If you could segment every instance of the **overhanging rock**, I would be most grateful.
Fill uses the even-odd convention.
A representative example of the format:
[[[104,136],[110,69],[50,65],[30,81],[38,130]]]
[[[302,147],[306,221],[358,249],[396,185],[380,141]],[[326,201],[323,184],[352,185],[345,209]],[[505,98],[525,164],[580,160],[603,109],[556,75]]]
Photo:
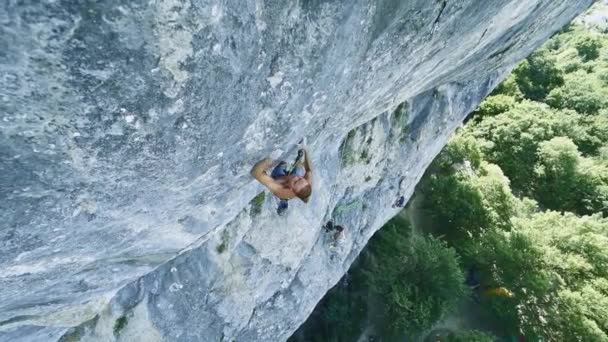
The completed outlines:
[[[11,0],[0,9],[0,195],[3,203],[0,212],[0,341],[98,340],[149,341],[284,341],[310,313],[318,300],[343,274],[374,232],[397,212],[390,206],[401,194],[407,198],[429,163],[465,117],[516,63],[591,4],[592,0],[232,1],[192,1],[188,0],[75,2],[58,0],[18,4]],[[294,143],[306,136],[314,161],[314,196],[308,205],[293,200],[285,218],[275,214],[276,201],[251,179],[248,172],[254,162],[268,155],[292,160]],[[343,248],[331,252],[320,228],[330,217],[348,229]]]

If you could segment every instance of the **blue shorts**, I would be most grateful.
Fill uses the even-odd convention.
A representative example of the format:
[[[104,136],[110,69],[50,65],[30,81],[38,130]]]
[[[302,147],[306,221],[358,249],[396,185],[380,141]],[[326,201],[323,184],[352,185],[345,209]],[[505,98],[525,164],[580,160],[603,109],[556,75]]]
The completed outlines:
[[[287,162],[283,161],[281,161],[273,170],[271,173],[271,177],[274,179],[281,177],[283,177],[289,175],[293,175],[297,176],[304,177],[306,172],[303,166],[299,165],[295,166],[291,173],[288,172],[287,167],[288,166]]]

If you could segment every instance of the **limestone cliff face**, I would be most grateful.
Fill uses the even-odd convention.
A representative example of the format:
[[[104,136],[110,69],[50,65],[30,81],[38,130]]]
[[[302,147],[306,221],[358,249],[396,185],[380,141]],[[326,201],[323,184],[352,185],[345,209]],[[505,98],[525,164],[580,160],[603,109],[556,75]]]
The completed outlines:
[[[231,0],[87,1],[52,0],[27,2],[9,0],[0,5],[0,319],[0,341],[94,340],[99,341],[284,341],[310,313],[318,300],[342,275],[374,232],[398,210],[390,206],[400,194],[408,198],[422,173],[461,121],[513,66],[568,21],[591,5],[592,0],[365,0],[235,1]],[[294,143],[306,136],[314,163],[314,196],[308,205],[292,200],[286,217],[275,214],[276,202],[248,173],[253,163],[266,156],[294,159]],[[321,225],[330,218],[348,228],[342,247],[331,251]]]

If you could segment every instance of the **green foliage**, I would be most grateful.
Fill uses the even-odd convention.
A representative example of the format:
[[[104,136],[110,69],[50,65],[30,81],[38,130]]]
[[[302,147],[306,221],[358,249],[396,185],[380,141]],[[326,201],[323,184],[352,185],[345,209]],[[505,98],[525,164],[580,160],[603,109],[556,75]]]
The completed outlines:
[[[514,294],[514,298],[507,298],[496,296],[484,298],[484,303],[507,331],[517,331],[521,329],[526,331],[526,336],[534,340],[546,334],[547,328],[543,321],[546,297],[552,289],[552,280],[550,274],[545,271],[545,265],[541,251],[528,236],[517,232],[509,232],[490,230],[481,236],[479,240],[464,252],[470,260],[475,260],[482,276],[482,283],[485,288],[505,287]]]
[[[575,341],[579,340],[592,341],[608,341],[608,333],[606,328],[608,325],[608,294],[605,292],[602,293],[591,287],[585,287],[581,292],[575,292],[567,290],[559,292],[559,301],[556,310],[560,315],[554,325],[562,328],[555,331],[555,335],[563,341]]]
[[[410,224],[402,218],[396,217],[375,234],[361,258],[340,283],[334,287],[318,305],[313,314],[290,340],[297,341],[356,341],[364,328],[366,322],[373,325],[375,330],[391,338],[412,332],[404,329],[414,329],[421,330],[433,323],[441,314],[454,307],[455,303],[464,296],[463,277],[458,267],[458,260],[453,250],[447,249],[443,243],[432,238],[412,237]],[[368,317],[368,311],[373,312],[379,311],[380,317]]]
[[[461,241],[472,236],[478,236],[482,231],[492,227],[498,227],[506,230],[510,230],[510,218],[517,212],[524,209],[524,205],[510,192],[509,181],[498,166],[484,162],[479,162],[479,166],[471,168],[463,164],[455,168],[451,161],[472,156],[479,157],[477,153],[461,153],[463,146],[475,146],[470,142],[471,137],[455,137],[435,160],[443,166],[432,168],[435,172],[426,177],[422,183],[422,190],[425,194],[423,205],[440,233],[446,235],[450,241]],[[438,170],[444,171],[439,174]]]
[[[81,337],[82,337],[78,332],[78,331],[74,329],[75,330],[71,331],[70,330],[57,341],[60,342],[77,342],[81,341]]]
[[[251,208],[250,212],[252,216],[256,216],[260,214],[262,210],[262,207],[264,203],[265,199],[265,192],[261,192],[253,198],[250,202]]]
[[[515,80],[519,88],[526,98],[538,101],[543,100],[548,93],[553,89],[560,86],[564,83],[562,72],[556,65],[556,61],[546,50],[540,50],[530,56],[514,70]]]
[[[342,143],[340,147],[340,154],[343,166],[353,165],[356,160],[356,157],[354,151],[354,141],[356,134],[356,130],[354,129],[348,132],[346,139]]]
[[[127,315],[122,315],[116,320],[114,325],[113,328],[113,332],[115,336],[118,336],[123,329],[127,324],[128,320],[126,316]]]
[[[556,210],[560,209],[573,210],[580,199],[572,197],[573,191],[577,190],[577,169],[579,161],[581,157],[576,145],[570,139],[562,137],[557,137],[541,143],[538,150],[539,160],[535,170],[536,174],[536,195],[538,200],[547,208]]]
[[[463,238],[474,232],[477,233],[489,225],[489,218],[483,206],[483,195],[475,185],[474,186],[464,174],[442,175],[431,174],[424,187],[425,198],[424,199],[424,207],[428,212],[432,218],[435,226],[440,227],[442,233],[446,234],[450,240],[458,240]]]
[[[403,143],[407,142],[408,138],[411,139],[410,131],[410,127],[408,124],[409,115],[407,102],[402,102],[404,103],[399,104],[393,113],[391,122],[394,127],[394,134],[399,134],[399,141]]]
[[[547,96],[546,102],[553,107],[559,109],[566,108],[575,110],[580,113],[585,114],[597,114],[599,110],[606,107],[608,93],[603,86],[600,81],[588,76],[586,72],[582,71],[578,71],[567,75],[565,84],[558,88],[553,89]]]
[[[403,102],[397,106],[393,113],[393,124],[399,126],[405,126],[408,120],[409,113],[408,112],[408,106],[407,102]]]
[[[362,151],[360,156],[360,160],[362,160],[368,163],[371,161],[371,156],[370,158],[368,150],[364,148]]]
[[[339,284],[330,297],[329,295],[326,301],[321,303],[323,309],[320,313],[322,324],[317,334],[323,336],[319,341],[353,341],[361,334],[364,327],[363,323],[365,319],[367,310],[364,299],[360,294],[351,292],[346,288],[341,288]]]
[[[517,101],[523,100],[524,96],[519,87],[517,83],[516,78],[514,74],[510,74],[502,83],[498,85],[494,91],[492,92],[491,96],[502,95],[508,96],[512,98]]]
[[[538,153],[539,161],[536,167],[535,193],[539,202],[548,209],[571,211],[580,214],[591,214],[595,212],[608,212],[603,208],[608,201],[608,196],[605,190],[608,186],[605,180],[608,176],[608,169],[591,160],[586,159],[580,155],[576,145],[570,139],[560,137],[541,143]]]
[[[607,309],[608,295],[608,253],[606,249],[608,245],[608,219],[597,216],[578,217],[572,214],[561,214],[554,212],[537,213],[530,218],[514,220],[517,229],[530,238],[541,252],[544,265],[537,271],[549,273],[554,280],[551,288],[545,295],[546,303],[542,308],[548,313],[543,319],[548,330],[543,334],[553,340],[570,341],[574,340],[591,341],[608,341]],[[526,300],[526,294],[519,295]]]
[[[457,134],[451,138],[449,142],[444,149],[438,156],[433,163],[433,167],[441,169],[444,172],[451,172],[453,167],[466,164],[468,161],[474,169],[479,168],[483,159],[483,155],[480,148],[479,143],[474,137],[469,134]]]
[[[478,140],[481,148],[488,161],[499,165],[507,177],[511,180],[514,190],[527,195],[531,195],[531,190],[528,185],[529,180],[534,177],[534,166],[538,158],[537,151],[539,143],[557,136],[568,136],[574,140],[587,138],[585,130],[577,124],[579,119],[575,113],[553,110],[543,104],[527,101],[523,101],[507,112],[495,117],[489,117],[471,128],[472,133]]]
[[[408,238],[404,233],[405,227],[392,223],[386,225],[382,230],[370,243],[366,266],[364,266],[367,283],[372,294],[381,300],[383,317],[381,330],[388,336],[396,337],[402,334],[416,334],[428,328],[443,315],[454,310],[458,302],[465,297],[467,292],[464,286],[464,277],[459,267],[459,259],[454,250],[446,247],[445,243],[431,237],[422,237],[415,235]]]
[[[606,146],[604,146],[599,149],[599,160],[603,161],[604,162],[608,162],[608,145]]]
[[[549,51],[558,51],[562,47],[563,43],[561,38],[560,35],[556,35],[551,38],[551,39],[547,41],[543,47]]]
[[[491,96],[485,99],[480,105],[473,113],[475,119],[478,120],[484,117],[489,116],[494,116],[505,112],[509,110],[514,107],[516,103],[516,99],[514,97],[507,95],[499,94],[497,95]]]
[[[372,144],[373,140],[371,136],[365,137],[364,134],[357,134],[358,131],[364,133],[367,128],[372,127],[377,119],[373,119],[368,126],[365,126],[361,129],[354,129],[349,132],[340,147],[340,154],[343,166],[349,166],[359,162],[364,162],[368,164],[371,162],[372,156],[370,146]]]
[[[221,240],[220,244],[216,246],[216,249],[217,253],[222,254],[227,248],[229,243],[230,235],[230,234],[227,229],[224,229],[221,233]]]
[[[514,222],[518,229],[532,238],[543,252],[543,257],[550,269],[559,276],[560,284],[565,285],[573,289],[577,289],[595,279],[600,278],[608,280],[608,270],[605,266],[608,261],[608,254],[605,247],[608,246],[608,220],[598,215],[579,217],[571,213],[564,213],[550,212],[538,213],[528,218],[517,218]]]
[[[600,50],[602,46],[600,40],[594,37],[590,36],[583,36],[576,42],[575,46],[579,55],[585,62],[597,59],[600,55]]]
[[[497,339],[493,336],[488,334],[477,330],[468,330],[464,331],[460,331],[450,334],[447,338],[447,342],[492,342]]]
[[[329,291],[326,295],[317,305],[312,315],[308,319],[288,341],[330,342],[355,341],[360,335],[365,327],[367,316],[367,308],[365,288],[361,284],[351,280],[351,276],[348,272],[341,281]]]
[[[599,115],[589,116],[580,116],[576,123],[579,128],[579,136],[573,139],[581,152],[585,155],[594,155],[599,154],[599,150],[608,140],[608,110],[604,109],[600,113]]]

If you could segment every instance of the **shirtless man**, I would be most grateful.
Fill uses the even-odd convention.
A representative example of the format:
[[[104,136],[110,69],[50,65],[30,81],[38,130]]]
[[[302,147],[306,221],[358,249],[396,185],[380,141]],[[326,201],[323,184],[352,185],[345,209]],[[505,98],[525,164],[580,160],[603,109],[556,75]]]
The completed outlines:
[[[312,192],[312,167],[307,149],[303,149],[304,162],[298,161],[290,174],[287,169],[288,165],[286,161],[281,161],[268,176],[265,171],[273,164],[273,159],[266,158],[256,163],[250,172],[253,177],[265,186],[276,196],[282,200],[289,200],[297,197],[307,204]]]

